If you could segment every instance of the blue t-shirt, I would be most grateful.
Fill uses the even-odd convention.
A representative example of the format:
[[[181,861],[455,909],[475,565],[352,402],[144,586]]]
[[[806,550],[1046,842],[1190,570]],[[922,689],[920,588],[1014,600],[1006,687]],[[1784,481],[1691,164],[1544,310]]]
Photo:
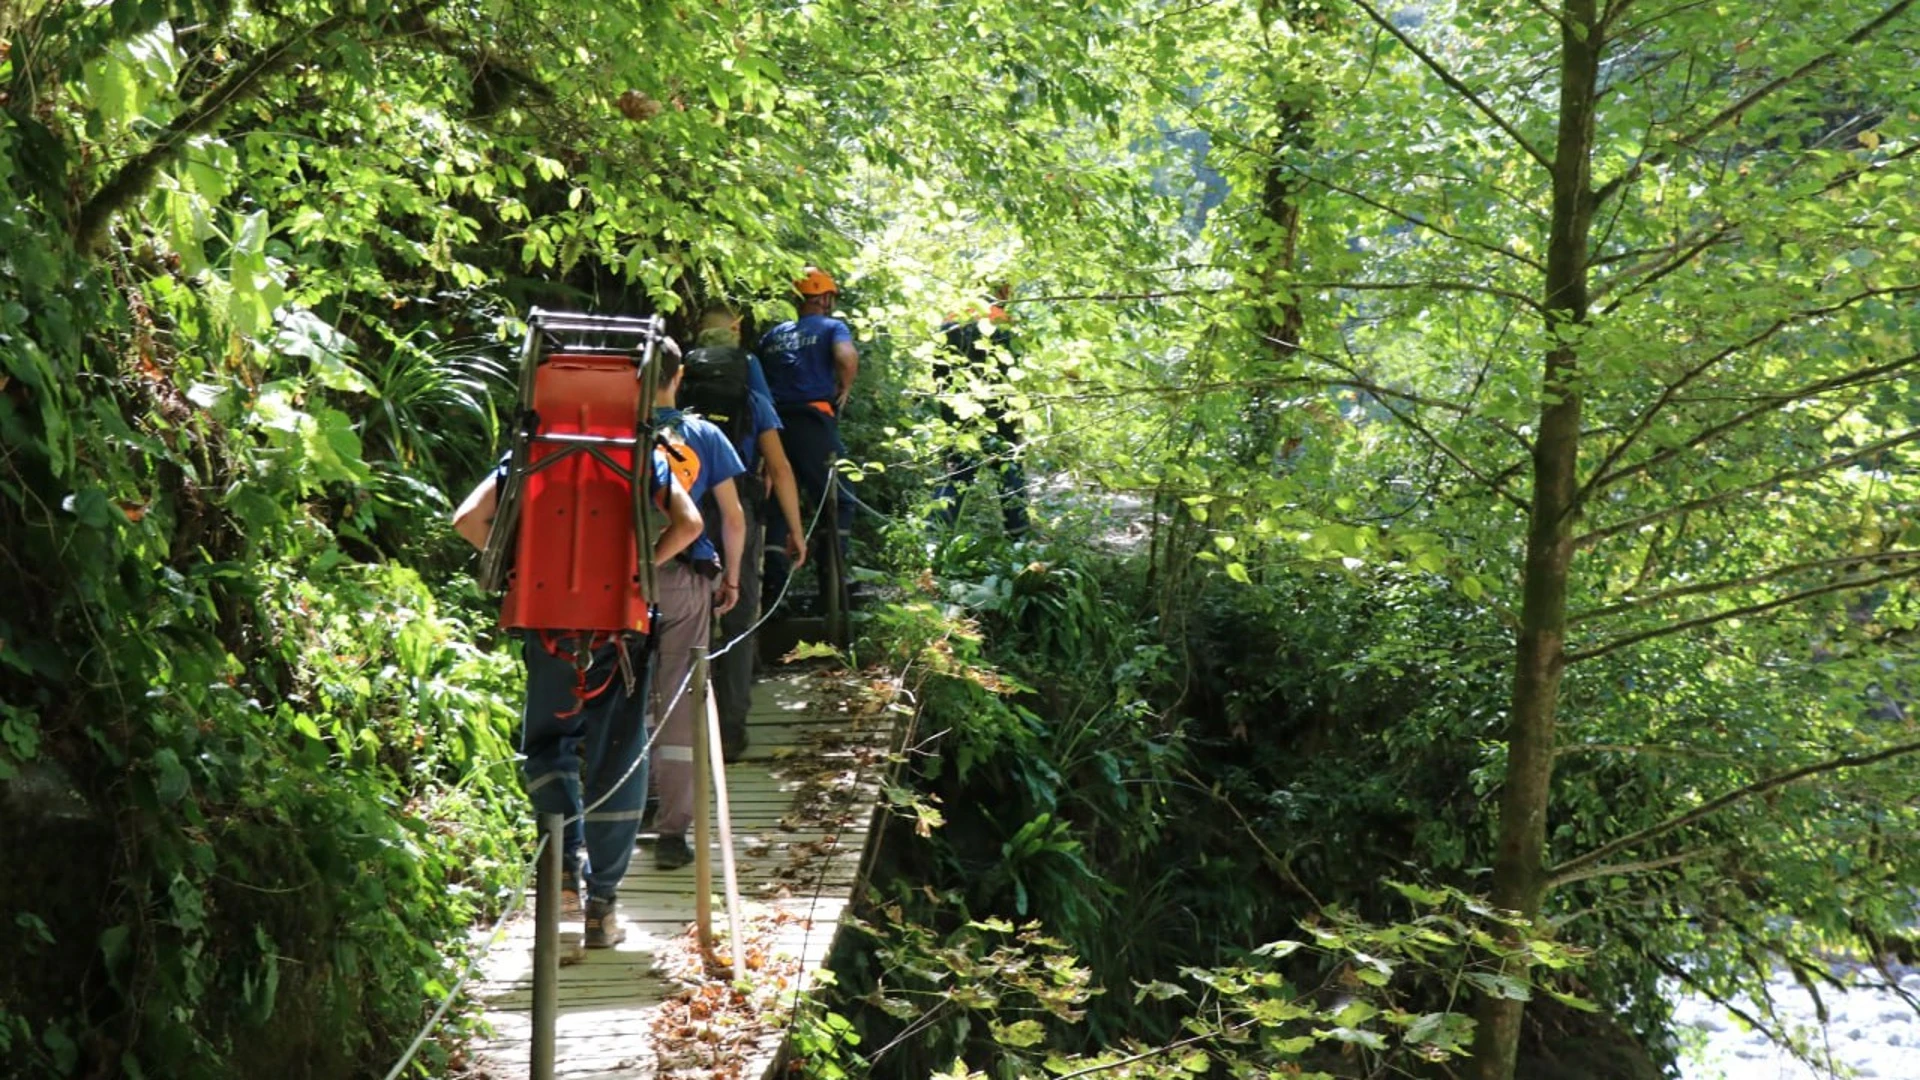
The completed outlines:
[[[749,353],[747,367],[748,394],[749,410],[752,420],[749,433],[734,444],[745,470],[752,471],[757,463],[757,441],[762,432],[783,430],[783,426],[774,408],[770,391],[758,358]]]
[[[751,393],[756,393],[772,401],[772,392],[767,381],[760,359],[749,351],[747,370],[748,388]]]
[[[671,468],[703,513],[705,533],[689,547],[688,554],[696,561],[717,558],[721,522],[718,513],[709,514],[703,500],[713,487],[743,475],[745,469],[735,448],[718,427],[699,417],[674,408],[656,407],[653,418],[657,424],[670,425],[680,436],[680,443],[671,443],[668,450]]]
[[[838,395],[834,374],[833,354],[836,343],[853,341],[851,331],[844,322],[824,315],[809,315],[776,325],[761,338],[758,351],[773,401],[779,405],[805,404],[817,401],[831,401]]]
[[[757,440],[762,433],[769,431],[781,431],[783,426],[769,396],[759,391],[749,391],[749,400],[752,419],[751,432],[735,445],[744,466],[750,471],[757,463]]]

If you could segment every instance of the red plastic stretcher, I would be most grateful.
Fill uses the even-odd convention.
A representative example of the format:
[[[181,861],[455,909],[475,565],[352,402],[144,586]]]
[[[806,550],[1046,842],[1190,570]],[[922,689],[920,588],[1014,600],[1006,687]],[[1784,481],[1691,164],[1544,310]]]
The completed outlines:
[[[662,333],[660,321],[535,312],[529,323],[529,343],[522,373],[522,408],[483,568],[483,584],[504,589],[501,622],[504,627],[557,631],[647,632],[653,586],[650,553],[661,522],[652,483],[653,348]]]

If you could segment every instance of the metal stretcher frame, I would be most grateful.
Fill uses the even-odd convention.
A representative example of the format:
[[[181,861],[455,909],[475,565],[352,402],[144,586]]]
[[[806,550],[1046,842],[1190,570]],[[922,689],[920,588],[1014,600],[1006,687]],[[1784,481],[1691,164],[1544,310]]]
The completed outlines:
[[[506,473],[482,558],[480,584],[491,592],[511,592],[516,555],[522,542],[521,522],[530,477],[584,454],[629,485],[636,565],[631,572],[639,582],[641,597],[650,604],[657,596],[651,553],[665,520],[651,499],[651,451],[655,436],[651,407],[658,384],[658,367],[654,360],[657,345],[665,335],[664,320],[657,316],[642,318],[549,312],[536,308],[529,316],[520,372],[519,411],[512,426]],[[626,358],[638,384],[630,435],[609,436],[543,430],[536,394],[542,368],[552,359]],[[573,626],[537,626],[541,629],[632,630],[636,627]],[[510,611],[503,608],[503,622],[513,625]],[[628,457],[628,465],[616,460],[616,450]]]

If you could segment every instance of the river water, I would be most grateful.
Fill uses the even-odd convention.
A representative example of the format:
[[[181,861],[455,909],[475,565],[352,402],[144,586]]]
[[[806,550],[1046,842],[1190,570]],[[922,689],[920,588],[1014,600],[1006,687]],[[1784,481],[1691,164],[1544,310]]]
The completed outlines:
[[[1920,1014],[1872,969],[1846,969],[1835,973],[1858,983],[1846,992],[1824,988],[1820,994],[1828,1009],[1828,1023],[1822,1028],[1810,995],[1785,972],[1777,972],[1768,985],[1778,1013],[1806,1042],[1821,1066],[1809,1066],[1709,1000],[1681,994],[1676,1002],[1676,1024],[1683,1046],[1682,1080],[1827,1080],[1832,1077],[1858,1077],[1864,1080],[1920,1080]],[[1900,990],[1920,999],[1920,968],[1893,966]],[[1758,1015],[1744,1003],[1742,1010]]]

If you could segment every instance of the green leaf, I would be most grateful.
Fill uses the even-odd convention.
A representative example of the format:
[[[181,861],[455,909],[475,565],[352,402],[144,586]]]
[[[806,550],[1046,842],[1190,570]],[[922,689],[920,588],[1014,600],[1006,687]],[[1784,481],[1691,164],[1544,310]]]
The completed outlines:
[[[794,663],[814,659],[837,659],[840,655],[832,645],[822,642],[800,641],[790,651],[781,658],[782,663]]]
[[[1530,990],[1524,982],[1499,973],[1477,972],[1468,972],[1462,976],[1464,980],[1477,988],[1484,994],[1490,997],[1512,1000],[1525,1001],[1532,999]]]
[[[1137,1004],[1148,999],[1163,1001],[1188,995],[1187,989],[1178,985],[1158,980],[1136,985],[1137,991],[1133,1001]]]
[[[175,752],[169,748],[163,748],[155,753],[152,760],[157,774],[156,783],[156,796],[162,804],[173,803],[184,797],[190,787],[190,778]]]
[[[1023,1048],[1037,1045],[1045,1039],[1046,1033],[1043,1025],[1036,1020],[1024,1019],[1008,1025],[1003,1025],[996,1022],[990,1025],[994,1040],[1003,1045],[1019,1048]]]
[[[352,341],[309,311],[294,308],[283,315],[272,347],[285,355],[306,359],[314,379],[330,389],[359,394],[375,394],[374,388],[362,375],[348,364],[347,359],[357,348]]]
[[[99,946],[105,963],[109,972],[117,972],[127,958],[131,928],[125,924],[119,924],[102,931],[99,941]]]
[[[1314,1033],[1317,1037],[1342,1043],[1364,1046],[1370,1049],[1384,1050],[1387,1045],[1385,1038],[1380,1033],[1369,1030],[1344,1027],[1330,1029],[1317,1029]]]
[[[1378,1015],[1379,1009],[1363,999],[1355,999],[1333,1014],[1334,1021],[1344,1027],[1355,1027]]]

